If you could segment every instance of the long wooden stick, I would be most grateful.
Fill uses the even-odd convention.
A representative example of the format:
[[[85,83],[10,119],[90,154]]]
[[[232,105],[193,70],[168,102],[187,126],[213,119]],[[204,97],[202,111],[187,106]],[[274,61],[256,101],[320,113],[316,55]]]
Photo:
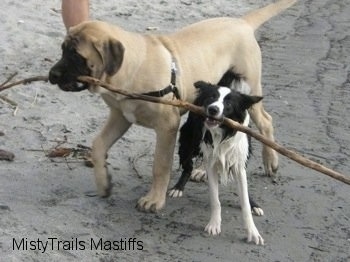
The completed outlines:
[[[308,159],[293,151],[281,146],[275,142],[258,133],[254,132],[251,128],[244,126],[228,118],[224,118],[223,123],[231,128],[245,133],[249,135],[264,144],[270,147],[279,153],[285,156],[306,167],[310,168],[347,184],[350,185],[350,178],[340,173],[326,167],[318,163]],[[205,116],[206,115],[203,109],[190,103],[184,101],[178,100],[168,100],[161,98],[148,96],[139,94],[135,94],[127,92],[128,91],[118,89],[111,85],[103,82],[99,80],[89,77],[81,76],[83,77],[78,77],[79,81],[91,84],[102,87],[112,92],[118,93],[126,96],[133,99],[137,99],[144,100],[150,102],[159,103],[179,107],[184,108],[195,113]]]
[[[270,147],[281,154],[287,157],[304,166],[312,169],[322,173],[326,175],[350,185],[350,178],[342,174],[313,161],[302,156],[296,152],[281,146],[275,142],[266,138],[262,135],[258,133],[254,132],[249,128],[242,125],[230,119],[226,118],[224,120],[224,124],[234,129],[238,130],[247,134],[253,137],[259,141]]]
[[[270,147],[279,153],[306,167],[310,168],[349,185],[350,185],[350,178],[340,173],[326,167],[318,163],[308,159],[295,152],[288,149],[268,139],[262,135],[253,131],[253,130],[238,123],[228,118],[224,118],[223,123],[233,129],[243,132],[249,135],[264,144]],[[158,103],[179,107],[204,116],[206,115],[203,109],[185,101],[177,100],[171,100],[139,94],[131,93],[117,88],[112,85],[91,77],[85,76],[78,77],[78,81],[91,84],[96,86],[100,86],[110,91],[123,95],[132,99],[144,100],[149,102]],[[22,80],[5,86],[5,85],[0,86],[0,92],[13,86],[21,84],[26,84],[35,81],[47,81],[48,78],[44,76],[39,76]]]

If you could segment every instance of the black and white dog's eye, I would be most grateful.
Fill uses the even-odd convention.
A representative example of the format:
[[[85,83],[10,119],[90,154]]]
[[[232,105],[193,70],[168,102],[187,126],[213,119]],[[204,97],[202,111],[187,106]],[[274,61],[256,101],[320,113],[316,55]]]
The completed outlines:
[[[211,103],[212,102],[216,101],[217,99],[217,97],[215,96],[211,96],[209,97],[208,97],[207,101]]]
[[[232,103],[228,101],[225,101],[224,105],[225,103],[225,107],[232,107]]]

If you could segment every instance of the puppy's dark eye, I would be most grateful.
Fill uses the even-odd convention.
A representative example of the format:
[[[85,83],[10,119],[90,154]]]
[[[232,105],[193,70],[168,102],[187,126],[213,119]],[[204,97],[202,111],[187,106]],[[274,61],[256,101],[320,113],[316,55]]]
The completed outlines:
[[[77,53],[76,52],[72,52],[71,57],[73,59],[77,61],[81,60],[81,56]]]
[[[80,55],[76,52],[72,52],[70,55],[69,60],[72,61],[72,64],[76,64],[77,66],[81,66],[85,65],[85,59]]]
[[[213,97],[209,97],[205,100],[206,102],[206,104],[210,104],[216,101],[216,97],[212,96]]]

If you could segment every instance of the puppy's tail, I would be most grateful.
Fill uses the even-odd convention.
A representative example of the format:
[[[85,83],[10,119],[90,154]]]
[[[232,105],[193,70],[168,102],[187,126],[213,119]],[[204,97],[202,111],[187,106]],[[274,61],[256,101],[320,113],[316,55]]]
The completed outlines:
[[[288,8],[297,2],[297,0],[280,0],[280,1],[268,5],[260,9],[250,12],[241,18],[248,22],[253,28],[255,30],[261,26],[264,23],[274,16],[278,14],[284,10]]]

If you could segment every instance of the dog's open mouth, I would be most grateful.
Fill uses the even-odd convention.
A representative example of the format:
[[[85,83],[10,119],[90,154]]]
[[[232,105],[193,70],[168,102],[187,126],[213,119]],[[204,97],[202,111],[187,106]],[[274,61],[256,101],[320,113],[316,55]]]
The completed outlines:
[[[220,125],[221,122],[218,120],[208,117],[207,117],[205,121],[205,124],[207,128],[214,128]]]

